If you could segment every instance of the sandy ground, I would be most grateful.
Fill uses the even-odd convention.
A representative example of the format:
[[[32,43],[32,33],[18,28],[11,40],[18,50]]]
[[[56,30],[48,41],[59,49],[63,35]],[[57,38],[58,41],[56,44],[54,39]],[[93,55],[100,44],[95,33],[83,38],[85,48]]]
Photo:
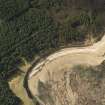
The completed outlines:
[[[21,105],[33,105],[33,103],[31,99],[29,99],[29,98],[26,91],[25,90],[23,86],[23,82],[24,80],[25,74],[27,71],[27,70],[30,66],[30,64],[26,63],[25,64],[25,65],[20,68],[23,72],[23,73],[18,74],[15,76],[10,80],[9,81],[9,85],[11,89],[14,93],[15,95],[16,93],[16,97],[17,96],[22,100],[23,104]]]
[[[61,74],[65,71],[63,70],[67,70],[75,66],[76,65],[82,64],[83,65],[89,65],[94,66],[98,65],[104,61],[105,59],[104,55],[105,53],[105,34],[102,39],[98,42],[94,44],[91,46],[86,47],[82,47],[66,48],[61,50],[47,57],[44,61],[40,62],[36,65],[31,73],[30,72],[28,83],[30,89],[33,95],[36,96],[38,93],[37,88],[38,90],[38,81],[40,80],[44,82],[46,82],[49,78],[49,72],[50,74],[50,75],[54,75],[56,79],[59,79],[60,78],[60,74]]]

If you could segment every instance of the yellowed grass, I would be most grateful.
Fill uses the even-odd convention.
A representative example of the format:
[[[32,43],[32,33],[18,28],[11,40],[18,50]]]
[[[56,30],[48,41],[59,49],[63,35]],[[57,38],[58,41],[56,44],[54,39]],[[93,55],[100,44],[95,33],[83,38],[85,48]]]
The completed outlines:
[[[30,100],[29,97],[28,98],[27,94],[24,88],[23,89],[23,85],[24,75],[19,75],[15,77],[10,81],[9,82],[10,87],[12,90],[16,95],[17,96],[23,101],[23,105],[33,105],[32,102],[31,98]]]
[[[25,64],[20,67],[21,71],[25,72],[23,73],[21,73],[15,76],[10,80],[9,79],[9,84],[11,89],[16,95],[18,97],[23,101],[23,105],[33,105],[33,102],[32,101],[28,96],[23,86],[23,82],[25,74],[27,71],[31,64],[30,64],[26,61],[24,60],[26,59],[23,59],[24,63]]]

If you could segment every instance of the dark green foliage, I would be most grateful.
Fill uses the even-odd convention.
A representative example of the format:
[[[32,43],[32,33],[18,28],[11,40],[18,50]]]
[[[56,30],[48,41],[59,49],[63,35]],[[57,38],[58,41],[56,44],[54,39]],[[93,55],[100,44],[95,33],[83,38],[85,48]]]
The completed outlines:
[[[16,53],[16,55],[21,55],[19,56],[27,57],[28,55],[32,56],[33,55],[32,53],[36,54],[35,53],[39,52],[44,49],[48,49],[52,47],[57,47],[57,42],[55,41],[59,39],[58,38],[56,31],[56,27],[50,17],[49,18],[45,12],[46,11],[39,11],[34,9],[30,9],[28,12],[15,19],[4,24],[2,25],[1,23],[1,35],[0,37],[1,41],[0,41],[2,46],[0,46],[0,50],[3,52],[0,55],[3,59],[6,56],[10,55],[8,54],[12,55],[12,52]]]
[[[42,11],[34,9],[30,9],[22,15],[11,20],[7,21],[2,21],[0,25],[0,45],[1,43],[0,49],[1,53],[0,54],[0,63],[1,65],[0,72],[3,77],[3,78],[7,79],[7,77],[11,76],[12,71],[13,72],[16,72],[18,69],[17,65],[21,63],[21,57],[25,57],[27,60],[31,60],[35,54],[42,52],[51,48],[56,48],[57,46],[57,44],[58,36],[56,32],[56,27],[53,22],[51,18],[48,16],[46,12],[42,10]],[[7,100],[6,98],[3,100]],[[18,102],[18,100],[15,101]],[[10,101],[11,103],[11,100]]]
[[[29,0],[0,0],[0,19],[7,20],[19,15],[21,13],[29,8]]]
[[[33,0],[32,4],[34,7],[42,9],[43,8],[44,9],[48,9],[54,7],[54,8],[58,8],[64,5],[64,0]]]
[[[0,94],[0,102],[3,100],[6,104],[2,103],[2,105],[16,105],[18,104],[18,100],[12,93],[7,85],[5,85],[8,77],[10,77],[12,73],[13,75],[18,69],[18,67],[21,62],[21,58],[23,57],[31,62],[32,60],[36,54],[43,54],[51,49],[54,49],[60,47],[60,44],[64,46],[68,44],[79,42],[84,42],[87,34],[92,33],[94,37],[100,37],[99,36],[99,34],[103,32],[105,24],[104,20],[105,18],[105,14],[102,10],[103,9],[104,11],[103,3],[104,5],[103,0],[100,1],[96,0],[93,1],[89,0],[58,0],[0,0],[0,73],[5,80],[4,81],[0,81],[1,86],[3,86],[2,91],[5,92],[5,87],[7,87],[6,91],[8,95],[8,97],[6,98]],[[13,101],[9,98],[13,96]],[[16,104],[14,104],[15,102],[15,98],[16,100]],[[98,32],[97,36],[96,35],[97,31]],[[100,12],[101,9],[102,12]]]

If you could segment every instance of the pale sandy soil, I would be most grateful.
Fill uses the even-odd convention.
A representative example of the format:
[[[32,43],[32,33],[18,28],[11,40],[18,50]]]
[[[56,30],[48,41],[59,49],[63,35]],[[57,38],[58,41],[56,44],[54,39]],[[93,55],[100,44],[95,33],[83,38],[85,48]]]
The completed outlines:
[[[74,48],[66,48],[59,51],[47,57],[44,61],[40,62],[36,65],[31,73],[30,72],[28,83],[30,89],[33,95],[35,96],[39,94],[38,89],[38,83],[40,79],[43,83],[46,83],[49,79],[49,73],[51,78],[53,75],[53,79],[57,80],[61,79],[60,77],[65,71],[66,70],[67,70],[75,66],[76,65],[82,64],[83,65],[89,65],[94,66],[98,65],[104,61],[105,59],[104,55],[105,53],[105,34],[104,37],[98,42],[92,45],[93,46]],[[75,102],[75,101],[76,100],[72,101]],[[71,96],[73,95],[72,93]]]
[[[20,69],[24,72],[20,74],[13,77],[12,80],[9,81],[9,85],[11,89],[16,95],[18,97],[22,100],[23,104],[24,105],[33,105],[32,99],[31,101],[28,96],[26,91],[25,90],[23,86],[23,82],[25,74],[30,66],[31,65],[25,62],[25,66],[24,64]]]

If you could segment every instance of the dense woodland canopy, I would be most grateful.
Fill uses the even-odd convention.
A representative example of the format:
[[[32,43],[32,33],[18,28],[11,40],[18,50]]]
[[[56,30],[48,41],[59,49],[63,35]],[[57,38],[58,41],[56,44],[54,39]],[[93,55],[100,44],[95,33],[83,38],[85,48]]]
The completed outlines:
[[[102,33],[104,32],[105,20],[104,22],[105,16],[105,4],[104,0],[0,0],[0,79],[0,105],[18,105],[21,103],[19,99],[15,96],[9,88],[7,81],[8,77],[11,76],[11,72],[16,72],[18,69],[19,64],[22,63],[21,58],[22,57],[23,57],[27,60],[31,61],[35,55],[43,53],[49,50],[49,49],[53,49],[70,44],[78,43],[81,42],[83,43],[88,36],[87,35],[89,34],[96,38],[100,38]]]

